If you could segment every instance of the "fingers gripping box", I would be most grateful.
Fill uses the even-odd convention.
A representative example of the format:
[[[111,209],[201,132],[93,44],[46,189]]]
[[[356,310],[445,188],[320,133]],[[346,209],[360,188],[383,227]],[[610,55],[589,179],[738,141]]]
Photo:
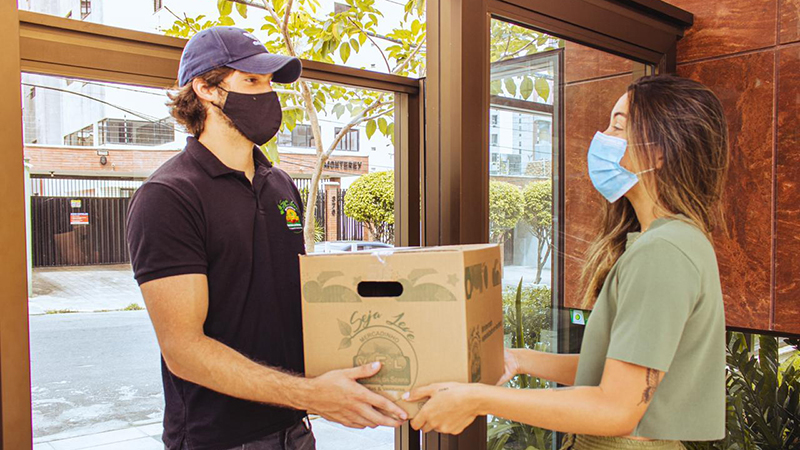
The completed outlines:
[[[331,254],[313,254],[300,257],[305,363],[306,375],[313,378],[331,370],[355,367],[377,361],[382,363],[382,370],[373,377],[359,381],[366,387],[394,401],[413,417],[423,403],[411,404],[400,400],[401,395],[413,388],[439,382],[476,382],[495,384],[503,374],[502,263],[500,247],[493,244],[476,245],[412,248]]]

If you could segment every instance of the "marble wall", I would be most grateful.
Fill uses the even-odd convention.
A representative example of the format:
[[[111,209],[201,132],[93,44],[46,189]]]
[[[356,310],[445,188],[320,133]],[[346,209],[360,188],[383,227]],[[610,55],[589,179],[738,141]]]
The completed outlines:
[[[666,0],[695,14],[695,24],[678,44],[678,74],[705,83],[718,95],[724,105],[730,129],[731,157],[730,175],[726,193],[727,233],[717,233],[715,239],[722,276],[728,326],[800,334],[800,0]],[[566,47],[565,125],[566,138],[566,280],[565,302],[569,306],[579,306],[580,287],[575,281],[600,203],[585,175],[585,147],[598,126],[605,127],[611,107],[631,78],[626,61],[579,46]],[[570,60],[578,67],[570,68]]]

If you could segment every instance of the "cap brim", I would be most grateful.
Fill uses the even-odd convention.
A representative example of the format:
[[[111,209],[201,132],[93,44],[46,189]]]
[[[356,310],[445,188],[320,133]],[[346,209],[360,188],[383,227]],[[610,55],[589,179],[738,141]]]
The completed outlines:
[[[243,72],[261,74],[273,74],[273,81],[280,83],[291,83],[295,81],[300,77],[302,70],[302,63],[298,58],[270,53],[260,53],[226,64],[226,66]]]

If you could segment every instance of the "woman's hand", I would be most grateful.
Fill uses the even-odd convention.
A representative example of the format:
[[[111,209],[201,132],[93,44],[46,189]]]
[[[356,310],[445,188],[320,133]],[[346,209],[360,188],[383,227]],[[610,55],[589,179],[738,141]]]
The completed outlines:
[[[419,401],[425,398],[430,398],[411,422],[412,428],[426,432],[436,431],[447,434],[459,434],[477,418],[476,392],[479,385],[456,383],[439,383],[415,389],[404,396],[404,400],[411,402]]]
[[[503,385],[515,376],[519,374],[520,366],[515,353],[514,350],[509,349],[505,348],[504,352],[505,366],[505,370],[503,375],[499,381],[498,381],[497,385]]]

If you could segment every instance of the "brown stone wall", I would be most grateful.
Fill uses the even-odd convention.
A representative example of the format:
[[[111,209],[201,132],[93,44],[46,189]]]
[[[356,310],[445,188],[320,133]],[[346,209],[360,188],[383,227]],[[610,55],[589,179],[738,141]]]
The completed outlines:
[[[800,334],[800,0],[666,0],[695,14],[695,24],[678,44],[678,74],[707,84],[721,99],[729,122],[731,143],[731,167],[726,204],[729,234],[715,236],[729,326]],[[580,287],[576,281],[586,243],[592,236],[591,226],[600,200],[586,177],[585,152],[592,132],[605,127],[608,112],[630,78],[612,71],[624,62],[613,56],[586,54],[587,49],[567,46],[566,60],[566,206],[566,303],[573,306],[577,305]]]
[[[727,193],[727,212],[730,235],[716,237],[729,326],[800,334],[800,196],[798,192],[800,176],[800,26],[800,0],[667,0],[672,4],[695,13],[695,26],[678,45],[678,74],[698,80],[712,88],[722,101],[729,121],[731,144],[731,170]]]

